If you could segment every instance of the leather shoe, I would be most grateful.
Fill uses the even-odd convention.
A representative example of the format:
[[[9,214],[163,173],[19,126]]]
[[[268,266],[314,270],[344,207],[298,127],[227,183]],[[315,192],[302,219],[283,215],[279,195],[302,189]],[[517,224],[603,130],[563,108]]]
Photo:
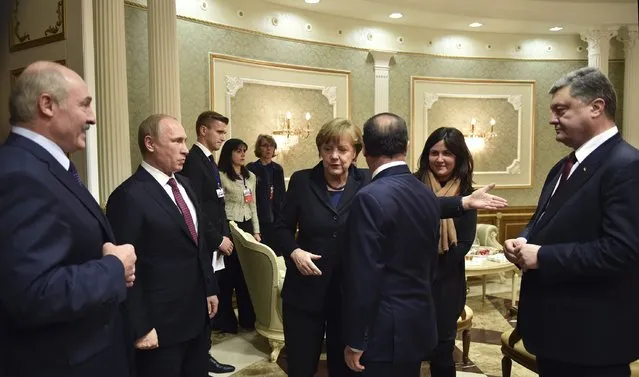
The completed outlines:
[[[219,363],[213,356],[209,355],[208,365],[208,369],[209,373],[229,373],[234,372],[236,368],[234,366],[226,364]]]

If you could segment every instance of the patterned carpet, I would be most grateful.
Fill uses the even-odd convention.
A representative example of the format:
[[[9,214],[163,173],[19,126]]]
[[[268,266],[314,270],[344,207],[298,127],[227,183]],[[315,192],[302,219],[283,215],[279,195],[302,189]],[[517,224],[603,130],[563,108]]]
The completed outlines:
[[[480,279],[469,278],[470,291],[468,295],[467,304],[474,312],[473,326],[471,330],[470,363],[465,366],[461,361],[461,337],[456,342],[456,348],[454,356],[457,363],[458,377],[465,376],[478,376],[501,377],[501,362],[500,339],[501,333],[510,329],[515,325],[516,319],[511,315],[510,284],[510,279],[501,279],[496,275],[488,277],[486,298],[482,300]],[[237,335],[215,335],[214,339],[213,354],[221,362],[234,364],[237,368],[236,372],[230,375],[234,377],[262,376],[267,377],[279,377],[286,376],[286,350],[284,349],[276,363],[269,363],[268,358],[269,348],[267,342],[261,337],[253,332],[245,332]],[[530,377],[538,375],[513,362],[512,377]],[[323,354],[315,377],[327,377],[325,354]],[[422,365],[422,376],[430,376],[427,362]]]

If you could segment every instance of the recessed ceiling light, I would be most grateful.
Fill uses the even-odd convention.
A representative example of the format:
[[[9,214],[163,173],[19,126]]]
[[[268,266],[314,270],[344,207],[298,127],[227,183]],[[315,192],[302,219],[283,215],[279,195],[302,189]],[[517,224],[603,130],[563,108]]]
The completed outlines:
[[[483,26],[483,24],[478,22],[474,22],[470,24],[469,23],[469,27],[475,28]]]
[[[316,4],[320,2],[320,0],[303,0],[306,2],[304,3],[311,4]]]
[[[389,15],[389,18],[396,19],[398,19],[403,17],[403,14],[398,12],[394,12]]]
[[[555,32],[563,30],[563,27],[559,26],[554,26],[549,29],[550,31]]]

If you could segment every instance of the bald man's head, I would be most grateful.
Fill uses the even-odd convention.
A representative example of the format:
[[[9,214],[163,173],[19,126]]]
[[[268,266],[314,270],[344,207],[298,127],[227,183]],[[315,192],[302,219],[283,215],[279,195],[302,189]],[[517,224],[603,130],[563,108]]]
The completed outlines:
[[[408,143],[408,133],[406,123],[401,117],[391,113],[381,113],[372,117],[364,123],[364,127],[363,138],[366,156],[375,157],[385,156],[390,157],[406,154]]]
[[[18,78],[11,93],[9,102],[10,106],[11,124],[22,124],[31,122],[38,115],[38,99],[44,93],[48,94],[52,100],[59,104],[64,104],[67,98],[70,84],[84,81],[81,77],[73,71],[57,63],[48,61],[39,61],[31,64],[26,68]]]

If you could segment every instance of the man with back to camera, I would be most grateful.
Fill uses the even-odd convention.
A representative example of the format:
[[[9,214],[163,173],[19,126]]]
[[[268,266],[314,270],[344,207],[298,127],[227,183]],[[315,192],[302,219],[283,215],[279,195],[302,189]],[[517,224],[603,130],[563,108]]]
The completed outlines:
[[[638,317],[639,263],[639,196],[636,191],[639,186],[639,151],[623,141],[615,124],[616,94],[608,78],[597,69],[586,67],[572,72],[559,79],[549,91],[552,96],[550,124],[555,128],[556,140],[573,149],[569,156],[562,159],[550,170],[541,193],[536,212],[518,238],[505,241],[505,252],[508,259],[523,269],[518,320],[518,328],[526,348],[536,356],[541,377],[566,376],[630,376],[629,363],[639,358],[639,344],[627,330],[627,319]]]
[[[205,111],[200,114],[196,121],[196,131],[197,139],[186,158],[181,174],[189,178],[192,186],[201,203],[202,211],[208,218],[211,224],[206,233],[209,245],[217,245],[218,252],[212,252],[212,258],[223,258],[223,255],[230,255],[233,250],[233,244],[230,239],[230,233],[225,211],[224,193],[213,153],[220,149],[226,137],[226,128],[229,122],[228,118],[214,111]],[[231,365],[220,363],[209,353],[208,369],[210,373],[229,373],[236,369]],[[219,317],[224,313],[232,312],[232,308],[226,309],[220,306],[217,316],[211,320],[210,327],[212,331],[214,321],[220,322]],[[224,271],[214,272],[219,283],[222,284]],[[223,318],[221,323],[228,322],[229,318]]]
[[[146,118],[139,126],[138,143],[143,159],[138,170],[112,193],[107,204],[107,213],[118,242],[131,242],[138,252],[136,284],[129,290],[126,305],[131,319],[136,351],[136,368],[138,377],[201,377],[207,375],[208,323],[217,310],[217,286],[211,263],[210,248],[204,235],[209,220],[202,214],[197,198],[186,178],[175,174],[181,170],[188,151],[185,144],[186,134],[181,124],[169,115],[155,114]]]
[[[86,131],[96,122],[87,85],[77,73],[57,63],[41,61],[29,65],[17,80],[10,97],[11,133],[0,151],[0,298],[0,327],[4,327],[0,342],[5,343],[4,368],[0,363],[0,374],[9,377],[40,377],[129,376],[125,330],[126,326],[120,307],[126,296],[126,286],[133,285],[136,257],[132,245],[115,246],[112,231],[98,204],[81,182],[73,164],[67,156],[86,147]]]
[[[373,171],[371,183],[357,193],[350,214],[345,242],[343,275],[345,334],[345,360],[349,368],[368,377],[407,376],[419,376],[421,362],[437,344],[436,321],[431,289],[437,264],[440,218],[460,216],[466,209],[496,209],[506,206],[506,200],[486,193],[495,186],[489,185],[465,197],[435,197],[432,191],[412,175],[405,161],[408,145],[408,133],[405,121],[395,114],[381,113],[369,119],[364,125],[363,150],[369,169]]]

